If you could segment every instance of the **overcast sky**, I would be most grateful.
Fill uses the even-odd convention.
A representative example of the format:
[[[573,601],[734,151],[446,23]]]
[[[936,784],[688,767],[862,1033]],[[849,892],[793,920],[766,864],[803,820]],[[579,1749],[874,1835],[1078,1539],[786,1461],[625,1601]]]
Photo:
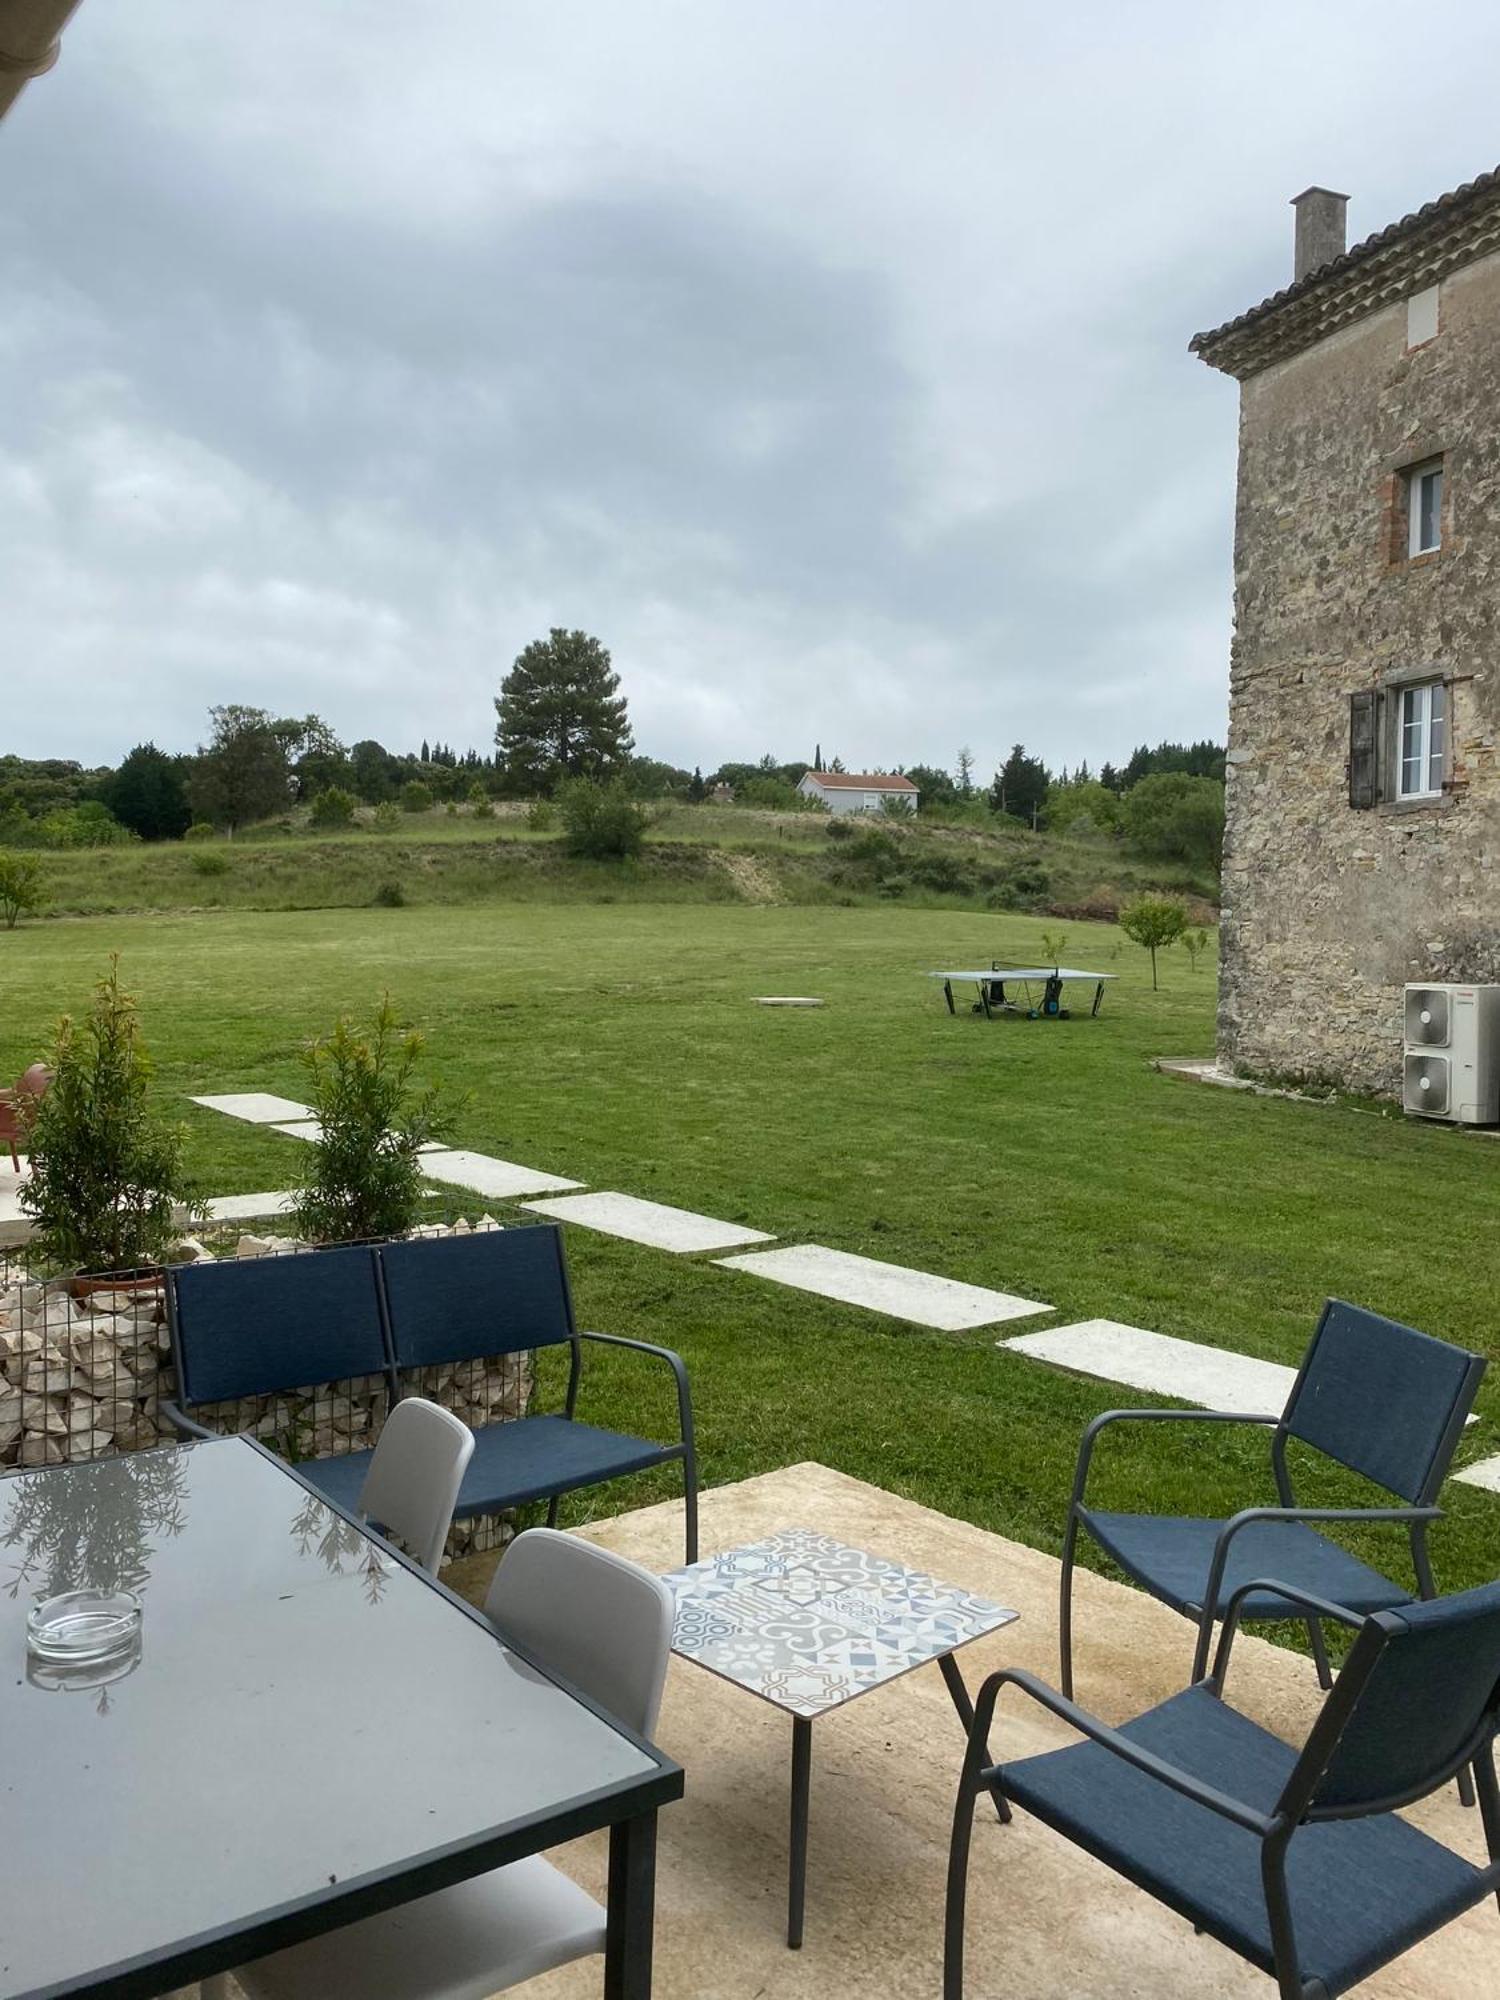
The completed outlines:
[[[1236,386],[1188,356],[1186,341],[1290,281],[1292,194],[1314,181],[1350,192],[1352,240],[1500,161],[1500,12],[1457,0],[1440,21],[1404,5],[1021,5],[994,0],[261,0],[82,0],[55,71],[30,86],[0,130],[0,749],[113,762],[137,740],[190,749],[220,700],[323,715],[346,740],[491,746],[496,684],[520,647],[555,623],[588,628],[613,650],[642,750],[688,766],[759,754],[949,765],[968,742],[985,774],[1017,738],[1055,765],[1123,757],[1137,741],[1221,734],[1225,717]]]

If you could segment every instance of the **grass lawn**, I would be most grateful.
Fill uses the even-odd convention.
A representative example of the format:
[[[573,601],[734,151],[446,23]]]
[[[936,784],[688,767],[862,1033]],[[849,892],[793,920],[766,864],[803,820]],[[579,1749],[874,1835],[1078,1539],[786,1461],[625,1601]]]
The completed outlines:
[[[284,1186],[296,1143],[188,1106],[188,1093],[258,1088],[303,1095],[298,1046],[343,1008],[368,1009],[384,988],[429,1033],[430,1069],[456,1093],[455,1141],[609,1187],[1052,1302],[1062,1319],[1104,1316],[1295,1363],[1327,1294],[1340,1294],[1494,1355],[1500,1274],[1493,1206],[1500,1145],[1357,1107],[1234,1096],[1155,1075],[1149,1056],[1212,1049],[1213,969],[1169,953],[1157,995],[1143,954],[1112,929],[943,909],[488,902],[467,907],[101,916],[0,933],[0,1076],[35,1057],[57,1012],[81,1007],[112,949],[142,1004],[163,1098],[189,1122],[193,1163],[209,1193]],[[1099,1409],[1144,1399],[996,1351],[997,1330],[936,1335],[714,1267],[575,1231],[569,1249],[584,1324],[663,1341],[683,1351],[694,1377],[704,1475],[711,1484],[812,1457],[965,1518],[1055,1550],[1079,1433]],[[927,967],[1038,954],[1042,928],[1067,931],[1066,959],[1120,973],[1099,1019],[1049,1023],[948,1016]],[[1253,1439],[1205,1431],[1122,1439],[1099,1464],[1119,1503],[1211,1512],[1269,1497]],[[1455,1586],[1500,1574],[1500,1498],[1453,1486],[1432,1546],[1441,1582]],[[665,1389],[653,1370],[599,1357],[590,1416],[628,1428],[667,1420]],[[1495,1452],[1500,1392],[1496,1371],[1462,1456]],[[648,1481],[571,1501],[565,1519],[648,1498]],[[756,993],[821,994],[827,1007],[802,1013],[754,1007]]]

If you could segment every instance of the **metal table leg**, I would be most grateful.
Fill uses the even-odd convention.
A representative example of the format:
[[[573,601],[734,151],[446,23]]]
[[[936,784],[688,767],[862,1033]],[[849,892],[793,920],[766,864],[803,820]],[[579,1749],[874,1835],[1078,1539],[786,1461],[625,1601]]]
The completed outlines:
[[[974,1714],[972,1702],[954,1656],[950,1653],[940,1657],[939,1665],[951,1698],[967,1734],[972,1728]],[[1002,1793],[992,1792],[999,1820],[1007,1825],[1011,1819],[1011,1808]],[[986,1764],[993,1762],[986,1744]]]
[[[811,1768],[812,1722],[807,1717],[793,1716],[787,1942],[790,1949],[801,1949],[803,1935]]]
[[[1103,997],[1104,989],[1103,982],[1096,984],[1096,989],[1091,1010],[1091,1017],[1097,1017]]]
[[[604,1988],[605,2000],[651,2000],[657,1815],[653,1811],[614,1824],[610,1831],[607,1922]]]
[[[951,981],[945,979],[943,990],[950,1015],[956,1015],[956,1010]]]

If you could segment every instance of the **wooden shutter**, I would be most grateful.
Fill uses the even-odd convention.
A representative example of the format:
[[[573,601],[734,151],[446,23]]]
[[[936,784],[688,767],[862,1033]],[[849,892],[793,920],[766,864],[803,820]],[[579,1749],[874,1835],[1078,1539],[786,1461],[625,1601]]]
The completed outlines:
[[[1363,690],[1350,695],[1349,805],[1357,809],[1371,809],[1377,804],[1379,796],[1379,716],[1380,696],[1377,690]]]

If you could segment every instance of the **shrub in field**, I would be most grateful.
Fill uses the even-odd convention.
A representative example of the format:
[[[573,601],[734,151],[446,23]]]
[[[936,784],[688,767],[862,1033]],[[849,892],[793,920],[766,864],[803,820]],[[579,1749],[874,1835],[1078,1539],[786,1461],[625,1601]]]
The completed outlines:
[[[1175,899],[1146,894],[1139,896],[1120,911],[1119,923],[1126,936],[1150,952],[1154,990],[1158,990],[1157,955],[1159,950],[1168,948],[1182,936],[1187,926],[1187,914],[1184,905]]]
[[[413,1074],[424,1045],[421,1034],[400,1025],[387,995],[369,1025],[358,1025],[342,1015],[329,1035],[313,1041],[306,1053],[310,1099],[322,1135],[308,1150],[294,1211],[298,1232],[316,1242],[352,1241],[407,1233],[416,1223],[423,1191],[420,1148],[438,1135],[437,1091],[415,1085]]]
[[[401,810],[409,814],[420,814],[431,810],[434,802],[432,789],[420,779],[412,779],[403,784],[400,795]]]
[[[374,811],[372,823],[376,832],[385,833],[393,831],[399,826],[401,817],[400,809],[392,800],[381,801]]]
[[[551,801],[539,798],[531,802],[526,814],[527,826],[533,830],[540,831],[550,830],[555,821],[555,812]]]
[[[31,856],[0,851],[0,914],[6,929],[14,929],[20,916],[38,913],[45,901],[39,863]]]
[[[227,874],[230,864],[228,856],[218,849],[206,849],[192,853],[190,863],[193,872],[200,877],[215,877]]]
[[[310,822],[313,827],[322,830],[346,828],[352,823],[355,811],[355,801],[349,793],[338,786],[331,786],[315,796],[310,813]]]
[[[580,857],[606,859],[631,857],[641,850],[649,820],[647,813],[629,797],[623,786],[617,782],[604,785],[583,778],[570,781],[561,788],[558,799],[569,852]]]
[[[996,873],[993,886],[986,899],[988,908],[1004,910],[1033,910],[1042,908],[1051,893],[1051,877],[1047,869],[1033,860],[1023,858],[1004,864]]]
[[[188,841],[199,842],[214,839],[215,829],[211,822],[196,819],[186,829],[182,838]]]
[[[481,781],[475,778],[469,789],[468,796],[474,818],[494,818],[494,808],[489,795]]]
[[[1190,969],[1195,972],[1199,956],[1208,948],[1210,941],[1209,933],[1206,928],[1200,926],[1194,929],[1185,930],[1182,936],[1182,942],[1190,960]]]
[[[392,908],[404,907],[406,900],[403,887],[399,881],[387,880],[378,886],[372,900],[376,906]]]
[[[195,1207],[182,1159],[183,1131],[157,1118],[149,1102],[151,1063],[141,1036],[135,999],[121,989],[116,962],[109,974],[97,984],[91,1008],[81,1024],[66,1016],[59,1021],[47,1060],[52,1082],[29,1112],[30,1174],[20,1193],[21,1206],[34,1222],[33,1250],[45,1265],[85,1273],[123,1272],[157,1264],[180,1233],[173,1213],[178,1204]]]

